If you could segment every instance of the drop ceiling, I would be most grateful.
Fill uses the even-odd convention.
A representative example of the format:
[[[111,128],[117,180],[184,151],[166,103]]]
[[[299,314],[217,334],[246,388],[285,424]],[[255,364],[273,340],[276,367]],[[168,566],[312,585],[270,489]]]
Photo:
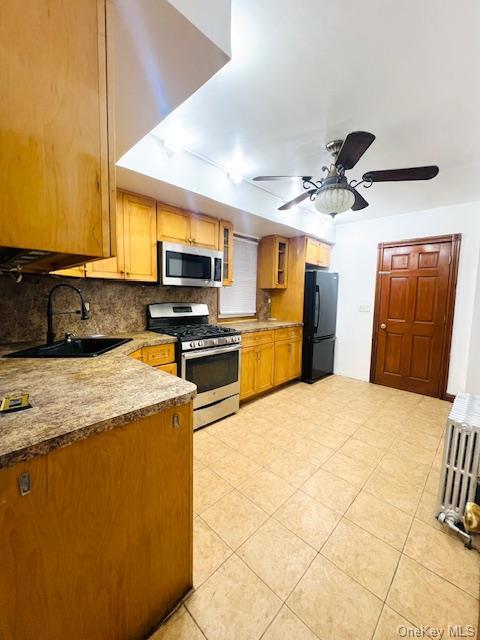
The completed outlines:
[[[334,1],[314,0],[232,0],[232,60],[152,132],[160,139],[172,125],[180,125],[187,134],[187,148],[195,154],[197,163],[209,161],[226,168],[241,160],[244,175],[251,177],[258,174],[310,174],[321,176],[321,167],[331,159],[323,147],[328,140],[344,137],[348,131],[360,129],[373,132],[378,138],[348,177],[358,179],[364,171],[438,163],[441,174],[431,182],[377,184],[361,193],[371,204],[366,210],[339,215],[336,223],[379,217],[480,199],[480,118],[480,86],[478,80],[478,61],[480,57],[480,3],[475,0],[458,0],[454,3],[435,0],[363,0]],[[302,191],[301,183],[264,183],[273,196],[260,215],[275,216],[276,207]],[[182,173],[182,162],[177,159],[178,180],[169,167],[167,181],[188,190],[188,181]],[[246,183],[238,185],[239,203],[229,202],[243,210],[240,194],[256,186]],[[201,195],[218,201],[218,193],[214,189]],[[158,168],[148,173],[164,180],[167,176]],[[315,210],[308,201],[301,207],[304,215]]]

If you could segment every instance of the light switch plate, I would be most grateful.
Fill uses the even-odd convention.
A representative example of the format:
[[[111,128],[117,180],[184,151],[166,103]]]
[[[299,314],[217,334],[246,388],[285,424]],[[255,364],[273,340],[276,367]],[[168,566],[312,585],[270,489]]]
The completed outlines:
[[[371,306],[367,304],[360,304],[358,308],[358,311],[361,312],[370,312]]]

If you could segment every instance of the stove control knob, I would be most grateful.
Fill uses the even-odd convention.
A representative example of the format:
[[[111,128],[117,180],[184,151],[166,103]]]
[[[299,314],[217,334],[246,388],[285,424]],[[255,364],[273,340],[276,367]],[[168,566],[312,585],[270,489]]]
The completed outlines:
[[[195,341],[194,343],[193,341],[189,343],[190,348],[195,348]]]
[[[204,345],[204,341],[202,340],[198,340],[196,344],[197,347],[203,347]]]

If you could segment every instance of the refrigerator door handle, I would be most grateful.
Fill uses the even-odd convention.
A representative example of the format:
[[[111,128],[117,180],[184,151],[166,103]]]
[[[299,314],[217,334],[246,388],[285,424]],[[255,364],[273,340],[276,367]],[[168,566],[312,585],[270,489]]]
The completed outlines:
[[[314,333],[315,335],[318,329],[320,314],[320,292],[319,285],[316,285],[315,290],[315,307],[314,311],[315,319],[314,329]]]

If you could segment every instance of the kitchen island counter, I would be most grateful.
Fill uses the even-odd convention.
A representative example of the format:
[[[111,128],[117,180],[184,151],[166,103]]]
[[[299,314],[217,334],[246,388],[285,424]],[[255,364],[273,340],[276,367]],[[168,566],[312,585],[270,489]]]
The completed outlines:
[[[31,408],[12,413],[0,414],[0,468],[10,466],[107,430],[123,426],[137,419],[155,414],[169,407],[190,403],[196,392],[196,387],[191,383],[149,366],[127,356],[142,347],[175,342],[173,337],[146,331],[141,333],[128,335],[134,339],[98,357],[72,358],[24,358],[0,359],[0,397],[14,393],[29,393]],[[28,345],[1,345],[0,352],[1,356]]]

